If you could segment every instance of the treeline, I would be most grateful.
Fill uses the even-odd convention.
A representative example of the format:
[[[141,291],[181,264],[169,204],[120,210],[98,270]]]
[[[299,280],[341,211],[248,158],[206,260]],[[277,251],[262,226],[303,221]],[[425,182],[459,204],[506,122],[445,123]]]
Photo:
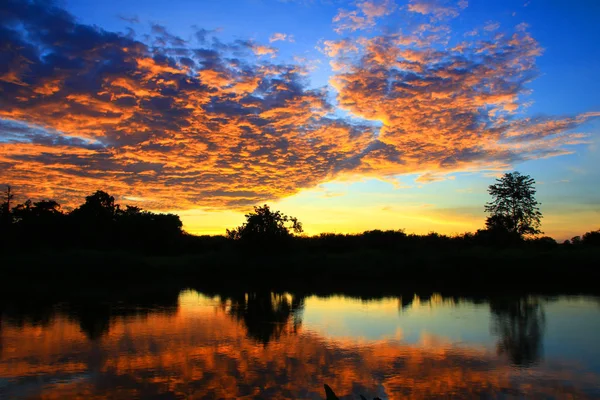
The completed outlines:
[[[103,191],[99,191],[85,198],[85,202],[70,212],[64,212],[56,201],[46,200],[35,202],[28,200],[21,204],[12,205],[12,194],[9,189],[0,208],[0,247],[24,250],[32,250],[41,248],[62,249],[132,250],[147,253],[187,253],[224,252],[237,249],[268,254],[275,252],[293,250],[315,252],[342,253],[365,249],[402,254],[426,252],[430,249],[453,251],[478,247],[546,249],[563,248],[600,247],[600,230],[586,233],[559,244],[550,237],[526,237],[501,225],[490,224],[474,233],[450,236],[433,233],[425,235],[406,234],[403,230],[389,231],[374,230],[356,234],[341,234],[325,233],[310,237],[301,235],[303,226],[297,219],[272,210],[267,206],[255,207],[253,212],[246,215],[246,222],[239,227],[227,231],[225,236],[196,236],[184,233],[179,215],[171,214],[153,213],[134,206],[116,204],[114,197]]]
[[[0,208],[0,234],[1,246],[21,249],[52,248],[62,249],[69,248],[148,250],[173,248],[178,245],[184,235],[180,218],[174,214],[164,214],[145,211],[138,207],[128,205],[123,207],[115,203],[115,198],[102,190],[86,197],[84,203],[70,212],[64,212],[55,200],[42,200],[38,202],[28,201],[12,206],[13,195],[8,188],[5,199]]]

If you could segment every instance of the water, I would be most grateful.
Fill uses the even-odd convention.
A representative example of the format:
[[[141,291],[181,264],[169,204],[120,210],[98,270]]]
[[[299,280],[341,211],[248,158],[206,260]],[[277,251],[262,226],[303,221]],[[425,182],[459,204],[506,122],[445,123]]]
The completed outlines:
[[[99,301],[73,300],[57,301],[24,299],[3,306],[0,323],[0,398],[21,399],[109,398],[114,399],[150,398],[165,399],[276,398],[324,399],[323,383],[330,385],[339,397],[424,398],[600,398],[600,299],[591,297],[538,297],[534,296],[479,298],[405,295],[401,297],[364,300],[344,296],[322,297],[263,292],[216,295],[187,290],[180,292]]]

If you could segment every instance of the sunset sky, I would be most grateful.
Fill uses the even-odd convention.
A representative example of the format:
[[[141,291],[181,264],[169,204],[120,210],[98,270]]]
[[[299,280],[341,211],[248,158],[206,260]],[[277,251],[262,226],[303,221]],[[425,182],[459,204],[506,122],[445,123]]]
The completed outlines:
[[[505,171],[517,170],[536,178],[544,233],[562,240],[600,227],[600,1],[492,0],[107,0],[99,1],[75,0],[45,1],[3,0],[0,4],[0,185],[12,184],[18,200],[52,198],[69,210],[99,188],[114,195],[118,203],[180,214],[187,232],[216,235],[241,223],[253,205],[266,203],[301,220],[307,234],[358,232],[370,229],[404,229],[408,232],[462,233],[484,227],[487,186]]]

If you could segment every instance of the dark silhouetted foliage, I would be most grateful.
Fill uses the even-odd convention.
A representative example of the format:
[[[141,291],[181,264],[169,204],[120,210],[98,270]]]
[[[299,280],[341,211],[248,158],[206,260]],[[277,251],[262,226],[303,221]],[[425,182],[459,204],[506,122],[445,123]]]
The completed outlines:
[[[582,244],[588,246],[600,246],[600,230],[595,230],[597,231],[593,231],[585,233],[582,238],[581,241]]]
[[[85,248],[139,250],[155,252],[175,249],[182,244],[182,223],[177,215],[152,213],[133,206],[125,206],[124,210],[116,203],[114,197],[103,191],[98,191],[86,198],[85,203],[68,213],[63,213],[59,204],[52,200],[44,200],[37,202],[28,200],[9,209],[8,205],[3,206],[3,216],[8,209],[10,218],[2,218],[6,221],[2,226],[0,233],[4,240],[17,248],[38,248],[42,247],[59,248]]]
[[[542,215],[539,210],[539,204],[535,199],[535,180],[527,175],[522,175],[518,172],[506,173],[502,178],[498,179],[496,184],[489,186],[488,190],[493,199],[485,205],[485,211],[490,214],[486,222],[487,229],[497,231],[502,230],[522,236],[542,233],[539,229]]]
[[[86,198],[84,203],[70,212],[63,211],[58,203],[49,199],[2,207],[10,215],[0,227],[0,247],[5,255],[30,256],[28,261],[5,261],[4,265],[34,264],[38,275],[46,269],[51,272],[57,268],[78,276],[88,270],[94,270],[96,279],[101,273],[109,279],[115,277],[115,271],[122,277],[126,274],[133,276],[141,269],[150,277],[150,270],[157,274],[159,269],[183,275],[216,276],[230,272],[236,279],[313,281],[317,275],[322,282],[370,278],[400,278],[404,281],[431,279],[442,284],[457,283],[468,285],[482,279],[512,279],[517,272],[520,281],[526,282],[518,268],[530,267],[526,272],[534,282],[541,271],[533,267],[539,265],[549,267],[554,275],[550,279],[546,269],[545,280],[560,281],[566,277],[557,272],[566,265],[578,263],[583,275],[593,276],[599,255],[596,251],[599,231],[589,232],[564,244],[558,244],[552,237],[524,238],[518,232],[494,223],[476,233],[448,236],[432,232],[425,235],[407,234],[402,230],[373,230],[358,234],[340,234],[326,233],[311,237],[297,234],[303,230],[297,219],[263,206],[246,215],[246,223],[222,236],[194,236],[183,231],[178,215],[155,213],[130,205],[121,206],[106,192],[98,191]],[[0,268],[0,273],[18,274],[17,268]],[[147,256],[168,256],[173,258],[144,258]],[[44,252],[52,252],[47,258]]]
[[[256,242],[257,241],[265,242],[274,241],[279,242],[285,239],[292,237],[294,233],[299,234],[303,232],[302,225],[296,218],[287,216],[279,211],[272,211],[268,205],[263,205],[262,207],[256,206],[253,212],[246,214],[246,222],[242,225],[232,230],[227,230],[227,237],[231,239]]]
[[[546,249],[553,249],[558,247],[559,246],[558,242],[554,239],[550,237],[546,236],[541,237],[529,239],[528,238],[527,243],[530,245],[535,246],[539,248]]]
[[[11,202],[14,197],[14,195],[11,190],[11,186],[7,185],[6,189],[3,194],[2,203],[0,206],[0,226],[4,229],[8,229],[8,226],[11,224],[12,220],[10,205]]]

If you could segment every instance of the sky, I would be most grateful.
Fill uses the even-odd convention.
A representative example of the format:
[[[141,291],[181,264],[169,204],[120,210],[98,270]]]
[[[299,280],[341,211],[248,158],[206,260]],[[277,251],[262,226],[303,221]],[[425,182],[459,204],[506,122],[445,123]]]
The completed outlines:
[[[505,172],[516,170],[535,178],[544,234],[563,240],[600,227],[600,82],[598,78],[600,2],[594,1],[527,0],[494,2],[483,0],[246,0],[44,1],[4,0],[0,5],[0,185],[11,184],[18,199],[55,199],[67,210],[100,188],[115,196],[117,202],[180,215],[188,233],[219,234],[242,223],[254,205],[267,204],[302,221],[306,234],[326,232],[349,233],[373,229],[403,229],[410,233],[458,234],[484,227],[487,187]]]

